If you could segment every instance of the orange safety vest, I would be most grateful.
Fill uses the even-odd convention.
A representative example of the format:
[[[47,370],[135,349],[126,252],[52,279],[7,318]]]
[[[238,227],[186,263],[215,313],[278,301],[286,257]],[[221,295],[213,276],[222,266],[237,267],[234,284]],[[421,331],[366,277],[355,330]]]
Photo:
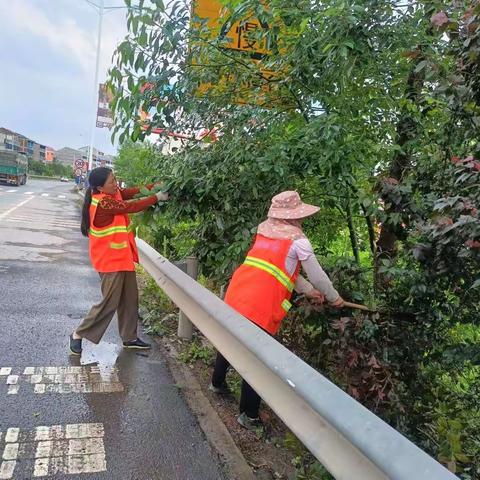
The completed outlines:
[[[234,272],[225,296],[225,302],[244,316],[271,334],[276,334],[280,327],[280,323],[291,307],[290,299],[300,268],[300,263],[298,262],[294,274],[290,275],[286,270],[285,264],[288,253],[293,241],[285,239],[271,239],[257,234],[253,247],[248,253],[244,263]]]
[[[92,264],[96,271],[104,273],[122,271],[134,271],[135,267],[134,263],[138,263],[138,253],[135,241],[135,236],[130,227],[130,221],[127,215],[114,215],[114,219],[112,223],[104,227],[99,228],[94,226],[94,221],[98,203],[108,195],[102,194],[93,194],[90,209],[89,251]],[[114,197],[116,200],[122,200],[121,194],[118,190]]]

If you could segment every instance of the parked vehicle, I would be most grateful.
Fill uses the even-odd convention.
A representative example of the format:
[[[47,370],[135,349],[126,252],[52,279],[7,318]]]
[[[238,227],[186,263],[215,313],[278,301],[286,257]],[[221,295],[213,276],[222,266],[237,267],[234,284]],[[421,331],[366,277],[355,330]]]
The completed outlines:
[[[16,152],[0,151],[0,181],[15,185],[16,186],[25,185],[27,181],[28,165],[28,160],[26,155]]]
[[[67,177],[63,177],[59,180],[62,182],[69,182],[69,179]]]

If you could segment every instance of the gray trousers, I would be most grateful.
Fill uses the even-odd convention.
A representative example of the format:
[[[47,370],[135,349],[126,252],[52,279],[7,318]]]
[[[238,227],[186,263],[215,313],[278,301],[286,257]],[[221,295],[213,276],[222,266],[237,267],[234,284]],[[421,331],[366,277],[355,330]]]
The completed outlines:
[[[137,336],[138,316],[138,290],[135,272],[125,271],[105,273],[100,273],[101,283],[101,287],[103,298],[101,302],[93,306],[76,331],[79,336],[97,344],[99,343],[114,315],[117,311],[119,333],[124,342],[136,340]]]

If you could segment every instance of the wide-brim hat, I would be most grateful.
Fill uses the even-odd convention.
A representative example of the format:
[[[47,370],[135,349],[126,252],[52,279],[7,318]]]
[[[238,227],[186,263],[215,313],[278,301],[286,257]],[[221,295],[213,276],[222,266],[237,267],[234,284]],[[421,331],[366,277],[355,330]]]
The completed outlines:
[[[271,205],[268,213],[268,217],[271,218],[293,220],[307,218],[317,213],[320,209],[319,207],[302,202],[299,194],[294,191],[285,191],[273,197]]]

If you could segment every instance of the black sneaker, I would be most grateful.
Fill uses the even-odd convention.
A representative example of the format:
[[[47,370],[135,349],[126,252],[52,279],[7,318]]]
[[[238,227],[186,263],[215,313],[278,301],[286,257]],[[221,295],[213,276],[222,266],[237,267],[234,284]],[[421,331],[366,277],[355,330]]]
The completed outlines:
[[[245,412],[243,412],[237,417],[237,421],[240,425],[248,430],[258,433],[263,432],[264,428],[264,425],[260,418],[251,418],[247,416]]]
[[[213,385],[213,383],[210,384],[208,388],[209,388],[209,390],[217,394],[222,395],[227,395],[231,394],[231,391],[229,387],[225,381],[221,386],[217,387]]]
[[[74,339],[72,334],[71,336],[70,334],[70,341],[69,346],[71,354],[76,355],[81,355],[82,351],[82,339]]]
[[[147,350],[151,348],[151,345],[147,343],[142,341],[142,340],[138,338],[134,341],[128,342],[123,342],[123,346],[124,348],[135,349],[140,349]]]

